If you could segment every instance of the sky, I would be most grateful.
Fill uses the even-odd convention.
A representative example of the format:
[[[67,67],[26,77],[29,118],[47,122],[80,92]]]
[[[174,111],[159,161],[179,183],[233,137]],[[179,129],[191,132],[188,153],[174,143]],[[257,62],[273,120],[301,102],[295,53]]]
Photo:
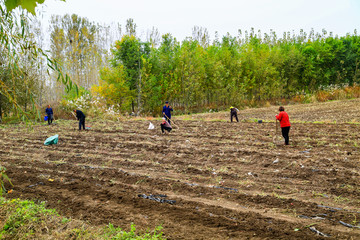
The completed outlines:
[[[68,0],[64,2],[57,0],[46,0],[41,8],[43,12],[43,21],[47,22],[51,15],[76,14],[98,23],[119,23],[124,27],[127,19],[132,18],[137,25],[137,35],[144,39],[146,38],[146,32],[154,27],[158,29],[161,34],[170,33],[180,41],[192,35],[192,27],[197,26],[207,28],[211,38],[215,38],[215,32],[222,36],[229,32],[232,36],[237,36],[240,28],[243,32],[254,27],[256,31],[260,29],[262,33],[269,33],[271,28],[277,32],[278,36],[282,36],[282,32],[294,30],[296,34],[301,29],[309,33],[312,27],[317,33],[324,29],[328,32],[332,32],[336,35],[343,36],[347,33],[353,33],[355,28],[360,32],[360,0],[220,0],[131,0]]]

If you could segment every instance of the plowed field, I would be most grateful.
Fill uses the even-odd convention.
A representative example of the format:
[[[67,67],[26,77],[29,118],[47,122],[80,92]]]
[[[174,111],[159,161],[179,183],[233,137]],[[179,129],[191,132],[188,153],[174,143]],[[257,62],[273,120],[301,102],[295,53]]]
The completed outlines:
[[[196,119],[175,121],[179,128],[167,135],[161,135],[157,122],[153,121],[157,129],[147,130],[149,121],[93,122],[89,118],[87,124],[92,126],[91,131],[79,132],[75,121],[58,121],[57,126],[35,125],[32,130],[23,126],[6,127],[0,130],[0,158],[14,184],[13,191],[8,197],[46,201],[49,207],[57,209],[62,215],[84,220],[94,225],[111,223],[127,229],[132,221],[140,229],[146,230],[162,224],[167,239],[323,239],[309,228],[315,229],[335,239],[360,239],[360,228],[356,228],[360,220],[360,124],[353,124],[359,121],[359,100],[327,104],[317,104],[325,109],[338,109],[327,113],[323,112],[319,123],[314,123],[319,110],[305,110],[307,106],[286,109],[293,123],[290,133],[290,146],[274,144],[275,124],[271,122],[258,123],[254,121],[232,123],[211,120],[211,115],[206,115],[207,121]],[[276,112],[274,107],[255,110],[253,116],[250,109],[239,113],[242,120],[254,119],[272,120]],[[340,117],[349,112],[345,107],[335,107],[346,104],[356,109],[345,120],[332,123],[335,113]],[[59,133],[59,145],[43,146],[45,138]],[[143,195],[156,195],[156,199],[175,200],[176,202],[145,199]],[[216,117],[229,117],[218,113]],[[344,222],[355,227],[344,226]]]

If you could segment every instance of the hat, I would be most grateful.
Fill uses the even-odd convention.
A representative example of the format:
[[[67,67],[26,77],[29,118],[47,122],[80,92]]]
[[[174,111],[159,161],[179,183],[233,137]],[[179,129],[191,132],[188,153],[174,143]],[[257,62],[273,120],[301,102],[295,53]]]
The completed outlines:
[[[167,101],[165,101],[165,103],[170,103]]]

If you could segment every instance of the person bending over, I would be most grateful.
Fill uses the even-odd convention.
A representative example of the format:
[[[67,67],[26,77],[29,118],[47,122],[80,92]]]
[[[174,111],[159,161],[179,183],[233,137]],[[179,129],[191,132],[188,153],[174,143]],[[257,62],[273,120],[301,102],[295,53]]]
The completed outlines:
[[[280,107],[279,108],[279,112],[280,112],[276,117],[277,120],[280,121],[280,125],[282,132],[282,136],[284,137],[285,141],[285,145],[289,145],[289,133],[291,125],[290,123],[288,114],[285,112],[285,108],[282,106]]]
[[[231,106],[230,109],[230,118],[232,123],[233,121],[233,117],[235,117],[236,121],[239,122],[238,118],[237,113],[239,110],[236,108]]]
[[[76,112],[76,117],[79,121],[79,129],[80,131],[82,126],[85,131],[85,120],[86,116],[85,115],[82,111],[78,110],[74,110],[75,114]]]
[[[167,122],[165,118],[163,118],[162,121],[161,125],[160,123],[162,133],[164,134],[165,132],[165,130],[169,132],[173,129],[172,128],[171,125]]]

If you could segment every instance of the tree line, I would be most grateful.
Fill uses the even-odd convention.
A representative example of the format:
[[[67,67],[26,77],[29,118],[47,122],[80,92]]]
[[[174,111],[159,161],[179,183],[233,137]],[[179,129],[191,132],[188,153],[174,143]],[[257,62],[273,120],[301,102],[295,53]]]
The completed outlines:
[[[27,74],[13,75],[14,64],[5,44],[1,45],[0,65],[1,69],[0,114],[11,114],[13,110],[13,100],[26,111],[30,103],[34,102],[39,105],[60,100],[77,98],[77,91],[81,94],[90,94],[106,105],[122,112],[134,112],[140,114],[158,114],[164,101],[170,101],[172,106],[183,112],[193,112],[205,109],[219,109],[231,105],[253,104],[260,101],[272,101],[278,99],[289,99],[299,95],[310,94],[330,86],[351,86],[359,83],[359,70],[360,38],[356,31],[345,36],[337,36],[324,30],[319,34],[312,30],[308,33],[302,30],[298,33],[286,32],[280,38],[274,30],[266,33],[252,29],[238,32],[237,36],[225,35],[211,40],[207,29],[194,26],[192,36],[180,41],[169,33],[161,35],[156,28],[149,30],[145,37],[140,38],[137,32],[137,26],[131,18],[127,20],[124,28],[119,24],[100,24],[76,15],[65,15],[51,17],[49,30],[50,40],[49,55],[53,60],[49,71],[48,63],[40,53],[35,57],[26,51],[26,44],[21,48],[13,47],[13,51],[19,51],[15,69]],[[28,42],[44,48],[44,34],[40,21],[29,17],[0,23],[15,33],[21,32]],[[69,85],[74,81],[81,91],[70,90]],[[18,24],[11,25],[11,21]]]
[[[359,83],[360,37],[356,32],[341,37],[328,33],[324,30],[320,33],[316,33],[312,29],[309,34],[301,30],[299,34],[287,32],[280,39],[274,31],[263,34],[252,29],[243,33],[239,30],[239,36],[234,37],[228,34],[219,39],[217,38],[211,43],[206,29],[195,27],[192,36],[180,42],[170,34],[163,35],[158,43],[150,41],[143,42],[134,35],[125,35],[117,41],[112,49],[111,66],[102,70],[100,84],[92,89],[110,101],[116,100],[120,107],[125,110],[131,107],[133,111],[149,113],[159,111],[159,107],[166,100],[171,101],[172,105],[186,112],[190,112],[205,108],[216,108],[220,106],[239,105],[263,100],[288,99],[297,95],[313,93],[330,86],[351,86]],[[112,88],[117,88],[122,91],[107,91]],[[110,92],[115,93],[113,97]]]

